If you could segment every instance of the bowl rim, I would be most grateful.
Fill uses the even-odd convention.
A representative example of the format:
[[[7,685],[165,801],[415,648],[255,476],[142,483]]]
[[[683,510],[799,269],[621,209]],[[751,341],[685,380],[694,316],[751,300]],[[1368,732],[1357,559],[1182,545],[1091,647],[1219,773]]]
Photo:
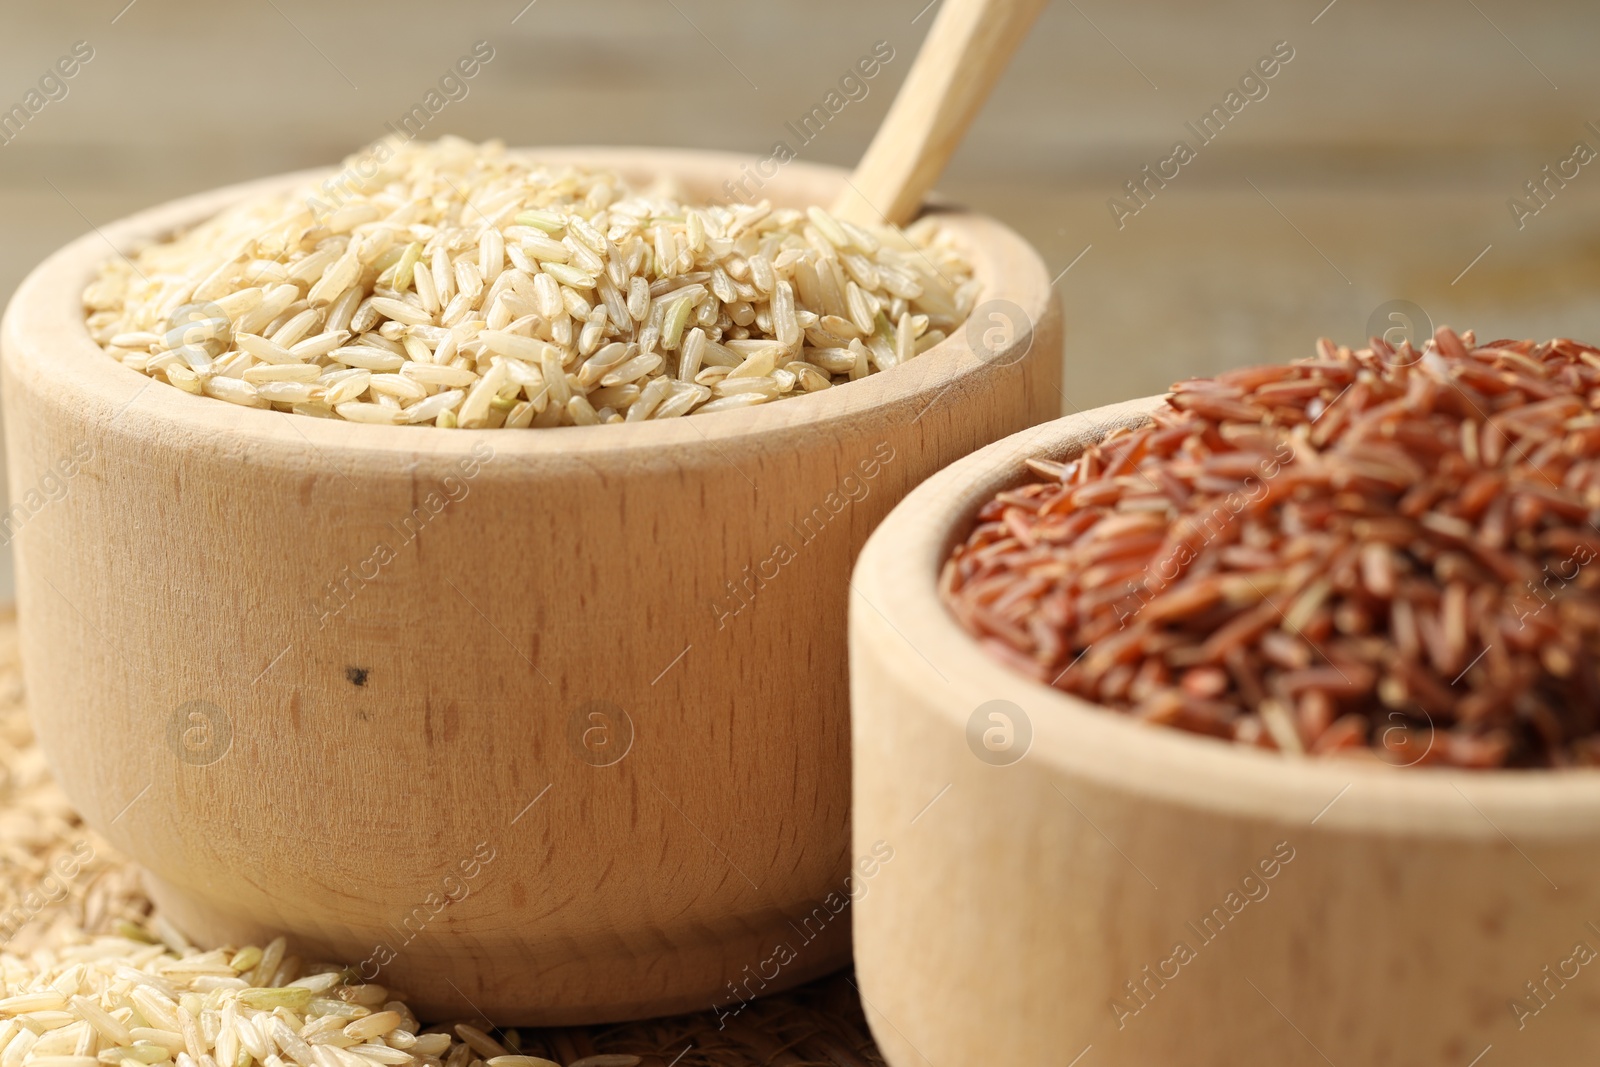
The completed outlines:
[[[479,456],[484,442],[500,457],[537,457],[550,462],[577,455],[640,459],[669,454],[677,467],[709,452],[708,462],[728,462],[725,446],[755,447],[793,441],[793,434],[875,414],[890,415],[913,404],[924,411],[947,393],[958,396],[980,380],[989,363],[974,352],[965,327],[908,363],[826,391],[754,408],[622,426],[560,427],[529,433],[362,424],[249,408],[183,392],[109,360],[87,333],[80,297],[100,262],[203,219],[248,196],[287,190],[340,173],[338,167],[319,167],[247,181],[179,198],[93,228],[47,257],[20,283],[0,323],[0,355],[7,375],[79,400],[83,419],[108,425],[127,412],[136,415],[122,424],[173,442],[215,447],[224,439],[261,461],[333,452],[417,458]],[[1023,308],[1031,336],[1053,310],[1053,289],[1041,257],[1021,236],[993,218],[962,209],[933,205],[969,257],[974,275],[984,281],[978,303],[1004,298]],[[680,149],[542,146],[509,149],[510,153],[558,165],[589,165],[635,175],[654,174],[714,184],[761,160],[755,155]],[[779,205],[815,200],[796,191],[842,188],[848,175],[843,168],[798,161],[789,163],[761,191]]]
[[[1032,764],[1051,776],[1080,777],[1177,805],[1305,829],[1508,843],[1520,853],[1519,840],[1555,841],[1600,834],[1600,768],[1471,770],[1427,767],[1396,768],[1334,758],[1286,759],[1278,754],[1149,724],[1027,678],[984,652],[940,601],[936,590],[939,567],[984,501],[1025,479],[1027,457],[1061,458],[1119,426],[1139,426],[1165,399],[1153,396],[1078,413],[1014,434],[958,461],[925,481],[902,500],[870,537],[856,564],[850,626],[853,670],[865,656],[912,698],[895,704],[964,738],[969,716],[986,700],[1007,699],[1023,709],[1032,726],[1031,747],[1015,765],[988,769],[1000,774]],[[855,715],[882,715],[882,708],[856,705]]]

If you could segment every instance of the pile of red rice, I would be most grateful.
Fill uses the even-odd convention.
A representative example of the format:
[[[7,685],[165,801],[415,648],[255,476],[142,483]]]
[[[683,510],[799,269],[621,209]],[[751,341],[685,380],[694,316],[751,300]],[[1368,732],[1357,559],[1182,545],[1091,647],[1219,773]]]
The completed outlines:
[[[1438,764],[1480,768],[1600,764],[1600,569],[1588,566],[1600,553],[1600,349],[1567,340],[1477,342],[1443,327],[1421,351],[1382,342],[1356,352],[1322,340],[1314,358],[1179,383],[1147,426],[1111,433],[1076,459],[1030,461],[1038,480],[994,497],[943,569],[940,595],[958,619],[991,653],[1035,679],[1144,720],[1289,753],[1363,755],[1403,765]]]

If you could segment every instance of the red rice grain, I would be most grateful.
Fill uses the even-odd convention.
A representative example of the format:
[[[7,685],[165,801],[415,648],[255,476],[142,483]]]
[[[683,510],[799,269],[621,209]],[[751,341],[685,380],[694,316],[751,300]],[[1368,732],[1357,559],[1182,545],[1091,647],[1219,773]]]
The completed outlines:
[[[1600,555],[1600,351],[1569,340],[1477,342],[1443,327],[1421,351],[1376,340],[1358,352],[1321,340],[1314,359],[1181,382],[1145,427],[1115,430],[1075,458],[1045,457],[1028,461],[1033,481],[990,500],[940,575],[940,595],[961,624],[1001,661],[1039,681],[1153,723],[1296,754],[1363,756],[1397,764],[1483,768],[1600,765],[1600,569],[1587,566]]]

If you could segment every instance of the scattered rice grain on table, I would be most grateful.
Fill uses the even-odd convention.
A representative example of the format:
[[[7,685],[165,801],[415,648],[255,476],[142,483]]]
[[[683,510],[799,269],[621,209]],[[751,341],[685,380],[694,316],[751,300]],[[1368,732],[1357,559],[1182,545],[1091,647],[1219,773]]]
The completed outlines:
[[[1320,341],[1315,358],[1179,383],[1147,426],[1115,430],[1077,458],[1030,462],[1037,480],[990,500],[942,570],[940,595],[961,623],[995,656],[1037,680],[1151,722],[1290,753],[1357,755],[1403,765],[1434,764],[1475,767],[1600,765],[1600,569],[1589,565],[1600,553],[1600,349],[1567,340],[1478,342],[1443,328],[1421,351],[1376,340],[1359,352]]]
[[[912,359],[952,333],[971,310],[979,290],[960,254],[932,217],[905,229],[855,226],[815,207],[803,211],[758,204],[690,205],[672,188],[632,191],[616,174],[537,164],[495,142],[479,145],[448,137],[435,143],[381,144],[348,162],[331,190],[315,185],[243,202],[173,238],[107,262],[84,296],[90,335],[123,365],[184,390],[239,405],[368,423],[511,428],[630,422],[736,409],[832,388]]]
[[[838,977],[748,1004],[731,1020],[711,1013],[598,1027],[490,1030],[482,1019],[427,1025],[413,1017],[400,992],[347,981],[348,973],[337,964],[300,963],[284,943],[203,952],[152,913],[135,868],[84,825],[51,775],[34,739],[24,702],[14,619],[0,611],[0,1063],[8,1067],[534,1067],[751,1067],[780,1062],[796,1067],[882,1067],[847,979]]]

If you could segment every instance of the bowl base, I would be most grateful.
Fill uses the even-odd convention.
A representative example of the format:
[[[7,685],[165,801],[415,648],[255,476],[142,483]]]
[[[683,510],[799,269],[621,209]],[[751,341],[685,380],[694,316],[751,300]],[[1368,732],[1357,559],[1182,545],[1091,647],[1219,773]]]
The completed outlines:
[[[850,965],[850,916],[844,913],[806,942],[787,919],[712,942],[700,940],[683,947],[652,946],[647,956],[626,951],[580,956],[564,950],[552,964],[529,952],[524,965],[508,969],[503,948],[489,959],[488,946],[443,938],[428,945],[409,946],[370,978],[407,1004],[423,1023],[474,1018],[495,1027],[590,1025],[713,1010],[723,1022],[732,1022],[750,1000],[790,989]],[[144,870],[141,879],[158,912],[198,947],[263,945],[281,932],[266,924],[222,911]],[[289,950],[308,963],[338,966],[352,955],[334,943],[291,936]]]

